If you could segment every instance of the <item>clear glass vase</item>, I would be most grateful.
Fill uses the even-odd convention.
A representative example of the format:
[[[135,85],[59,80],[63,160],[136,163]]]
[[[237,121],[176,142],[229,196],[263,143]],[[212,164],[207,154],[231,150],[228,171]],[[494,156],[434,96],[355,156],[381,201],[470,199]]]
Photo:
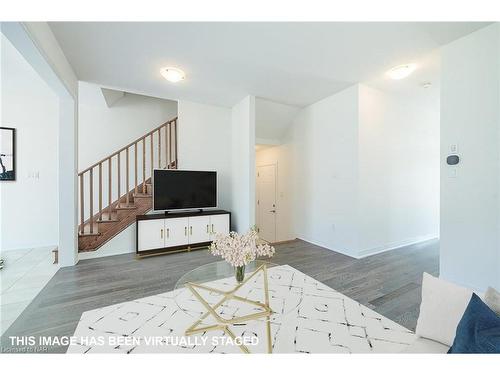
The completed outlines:
[[[235,277],[237,282],[239,283],[243,282],[245,274],[245,265],[241,266],[239,266],[235,267]]]

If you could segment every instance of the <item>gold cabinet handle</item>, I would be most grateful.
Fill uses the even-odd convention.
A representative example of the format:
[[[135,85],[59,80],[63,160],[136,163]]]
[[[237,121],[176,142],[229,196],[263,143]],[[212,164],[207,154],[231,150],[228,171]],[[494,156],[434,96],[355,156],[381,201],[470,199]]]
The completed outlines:
[[[190,235],[192,235],[192,226],[190,226]]]
[[[160,232],[161,232],[161,239],[163,239],[163,234],[164,230],[162,228]]]

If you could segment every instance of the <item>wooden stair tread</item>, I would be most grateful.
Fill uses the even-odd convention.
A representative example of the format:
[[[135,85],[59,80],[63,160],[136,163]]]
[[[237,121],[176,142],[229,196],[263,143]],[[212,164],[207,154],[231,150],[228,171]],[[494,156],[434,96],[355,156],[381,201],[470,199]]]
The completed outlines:
[[[96,232],[94,231],[93,233],[87,232],[78,234],[80,235],[78,236],[85,237],[93,237],[100,236],[101,234],[100,232]]]
[[[99,232],[99,229],[97,223],[94,223],[92,233],[90,230],[90,225],[88,222],[84,227],[84,233],[79,233],[79,237],[93,237],[98,236],[102,233]]]
[[[129,204],[128,207],[125,203],[121,203],[121,204],[115,207],[115,210],[134,210],[138,207],[135,205]]]
[[[133,196],[135,198],[152,198],[152,194],[136,193],[134,193]]]
[[[152,199],[140,199],[134,203],[135,207],[134,209],[119,210],[119,213],[115,213],[119,219],[118,221],[108,222],[103,225],[99,224],[100,235],[96,236],[84,236],[80,235],[78,240],[79,244],[79,252],[94,251],[110,240],[136,221],[136,216],[145,214],[152,209]],[[97,224],[94,224],[94,231],[97,226]]]
[[[109,212],[103,212],[102,215],[102,220],[97,220],[97,223],[102,224],[115,222],[119,221],[119,219],[116,211],[112,211],[111,213],[111,217],[110,218]]]

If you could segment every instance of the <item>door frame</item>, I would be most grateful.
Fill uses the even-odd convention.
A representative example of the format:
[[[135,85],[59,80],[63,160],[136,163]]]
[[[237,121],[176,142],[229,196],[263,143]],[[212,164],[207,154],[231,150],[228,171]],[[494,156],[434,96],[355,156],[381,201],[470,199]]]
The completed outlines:
[[[275,216],[275,220],[274,224],[275,228],[275,237],[273,243],[277,242],[278,234],[277,230],[278,226],[278,216],[279,210],[278,199],[278,161],[257,165],[256,166],[256,203],[258,222],[258,228],[260,233],[260,226],[261,222],[260,215],[260,192],[258,182],[258,173],[259,173],[258,169],[262,167],[274,166],[275,170],[274,169],[275,186],[274,193],[275,211],[276,209]]]

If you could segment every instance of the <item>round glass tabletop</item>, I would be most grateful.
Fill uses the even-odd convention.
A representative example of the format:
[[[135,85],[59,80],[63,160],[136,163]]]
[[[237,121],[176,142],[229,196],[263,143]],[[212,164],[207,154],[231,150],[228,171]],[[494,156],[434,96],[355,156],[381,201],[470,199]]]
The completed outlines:
[[[259,304],[268,306],[273,315],[283,315],[295,309],[300,303],[300,295],[295,293],[291,290],[289,281],[290,267],[282,266],[269,262],[257,260],[250,263],[245,267],[245,279],[240,284],[235,278],[235,268],[225,261],[220,261],[203,265],[184,274],[177,282],[175,286],[175,302],[182,311],[191,316],[198,318],[208,311],[207,306],[214,309],[217,313],[229,317],[233,317],[257,311],[262,308]]]

